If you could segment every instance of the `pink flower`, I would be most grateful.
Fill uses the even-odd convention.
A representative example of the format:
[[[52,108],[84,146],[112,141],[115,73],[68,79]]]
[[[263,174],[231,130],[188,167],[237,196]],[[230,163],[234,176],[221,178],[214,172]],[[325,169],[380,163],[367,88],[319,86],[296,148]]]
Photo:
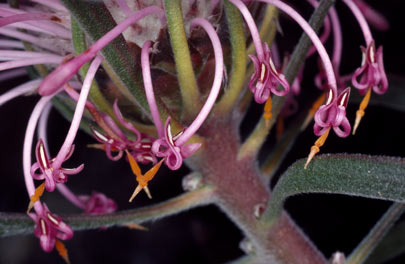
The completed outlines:
[[[32,165],[31,170],[31,174],[34,179],[39,180],[45,180],[45,187],[47,191],[51,192],[55,190],[56,184],[61,183],[65,183],[67,180],[67,175],[71,175],[79,173],[84,167],[83,164],[73,169],[69,169],[58,167],[53,167],[54,158],[52,159],[49,158],[44,145],[44,144],[41,138],[37,143],[36,150],[36,156],[37,162]],[[74,145],[72,145],[70,151],[64,159],[64,161],[69,159],[73,153],[74,149]],[[41,173],[35,173],[39,169]]]
[[[34,235],[40,239],[40,244],[43,250],[47,252],[52,251],[55,245],[57,239],[63,240],[67,240],[73,238],[73,232],[71,228],[66,224],[62,220],[62,218],[51,213],[46,205],[42,203],[37,209],[36,207],[36,213],[30,213],[29,216],[35,221],[36,225],[34,232]]]
[[[115,212],[117,209],[117,205],[114,201],[103,194],[98,192],[93,192],[91,196],[87,195],[81,195],[78,197],[85,205],[84,213],[87,214],[91,215],[102,214],[106,214]]]
[[[376,52],[375,49],[375,45],[373,40],[367,47],[368,48],[361,47],[362,51],[363,57],[361,65],[354,73],[352,77],[352,82],[354,87],[358,89],[363,96],[366,93],[368,89],[373,89],[374,93],[381,94],[385,93],[388,88],[388,82],[386,74],[384,69],[383,58],[383,48],[380,46]]]
[[[158,139],[153,142],[152,148],[152,152],[158,157],[165,158],[165,164],[172,170],[176,170],[180,168],[184,159],[192,155],[196,151],[198,150],[202,143],[194,143],[186,145],[176,143],[177,139],[183,134],[183,131],[174,136],[172,135],[171,130],[170,122],[171,118],[169,117],[166,121],[164,131],[164,137]]]
[[[116,100],[113,107],[115,116],[121,125],[136,135],[136,140],[132,140],[127,137],[110,116],[104,114],[100,115],[103,120],[103,126],[105,129],[106,135],[93,128],[91,130],[96,140],[103,144],[108,158],[115,161],[121,158],[125,150],[129,151],[137,161],[146,164],[151,162],[156,164],[157,160],[156,157],[151,151],[152,142],[154,138],[150,136],[140,133],[131,123],[126,121],[122,115],[118,107],[117,100]],[[114,156],[112,152],[118,152],[118,154]],[[96,111],[94,107],[94,111]]]
[[[346,137],[350,134],[351,128],[350,124],[346,116],[346,109],[348,101],[350,94],[350,88],[346,88],[337,98],[332,88],[329,92],[326,104],[322,105],[315,114],[314,119],[315,119],[314,130],[315,135],[322,136],[328,129],[332,128],[339,137]]]
[[[263,45],[264,56],[261,60],[259,57],[253,55],[249,55],[253,63],[255,69],[255,73],[253,74],[249,83],[249,88],[254,94],[255,101],[258,103],[264,103],[269,97],[271,92],[272,93],[278,96],[283,96],[287,94],[290,88],[290,86],[283,74],[279,73],[274,64],[271,58],[271,54],[268,46],[265,42]],[[281,90],[278,90],[278,85],[280,85],[285,89]]]

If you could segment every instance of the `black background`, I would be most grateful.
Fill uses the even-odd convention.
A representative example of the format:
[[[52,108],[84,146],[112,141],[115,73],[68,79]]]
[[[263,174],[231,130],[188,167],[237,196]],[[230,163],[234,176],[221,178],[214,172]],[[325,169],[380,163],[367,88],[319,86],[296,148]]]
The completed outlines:
[[[148,232],[117,228],[76,232],[73,239],[66,243],[72,263],[222,263],[238,257],[244,253],[237,247],[243,236],[236,226],[221,212],[215,206],[209,206],[147,224]],[[348,254],[361,240],[390,204],[389,202],[347,197],[338,195],[301,195],[289,199],[286,206],[291,215],[327,257],[338,250]],[[121,210],[148,205],[167,199],[181,193],[181,177],[189,171],[185,168],[175,173],[163,169],[150,186],[154,198],[150,201],[142,194],[130,205],[127,200],[136,183],[125,161],[111,162],[102,152],[92,149],[86,148],[86,144],[95,141],[82,132],[76,140],[77,149],[71,160],[66,164],[74,166],[84,161],[86,166],[83,172],[70,178],[69,185],[76,193],[89,193],[93,190],[101,191],[116,200]],[[38,97],[16,98],[0,108],[0,114],[3,121],[0,130],[1,145],[0,158],[1,174],[0,211],[24,213],[28,202],[22,174],[22,149],[24,134],[29,116]],[[405,130],[405,116],[401,113],[378,107],[370,106],[356,136],[345,139],[331,136],[322,150],[323,153],[337,153],[341,152],[396,156],[405,156],[403,134]],[[386,71],[391,74],[400,75],[404,73],[405,56],[403,51],[405,34],[403,19],[404,1],[396,0],[368,1],[390,20],[391,28],[388,32],[380,32],[373,30],[377,45],[383,45]],[[42,251],[36,238],[31,235],[4,238],[0,239],[0,263],[63,263],[55,252],[48,254]],[[361,60],[359,45],[363,44],[362,35],[354,19],[343,4],[338,1],[337,7],[341,17],[344,36],[344,46],[342,64],[342,73],[349,73],[357,67]],[[52,111],[49,122],[49,135],[52,154],[61,145],[69,125],[56,111]],[[285,170],[296,159],[305,157],[315,138],[311,129],[307,129],[298,139],[292,151],[288,156],[278,174]],[[47,193],[44,198],[53,212],[60,213],[79,213],[79,211],[63,199],[58,193]],[[291,50],[300,32],[289,20],[281,18],[284,34],[280,39],[284,50]],[[304,93],[313,87],[311,74],[317,70],[310,67],[305,73]],[[299,11],[308,16],[311,11],[305,1],[293,1]],[[3,92],[26,80],[22,78],[2,84]],[[352,121],[358,105],[349,105],[348,116]],[[403,263],[405,257],[403,256],[388,263]]]

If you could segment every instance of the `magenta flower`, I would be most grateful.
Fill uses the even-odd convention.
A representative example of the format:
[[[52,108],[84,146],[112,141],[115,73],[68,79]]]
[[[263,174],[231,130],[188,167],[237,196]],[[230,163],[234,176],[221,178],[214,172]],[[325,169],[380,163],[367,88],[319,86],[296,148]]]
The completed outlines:
[[[321,106],[315,114],[314,119],[315,119],[314,130],[315,135],[322,136],[328,129],[332,128],[339,137],[346,137],[350,134],[351,128],[350,124],[346,116],[346,109],[348,101],[350,94],[350,88],[346,88],[337,98],[333,91],[334,90],[329,90],[328,98],[325,104]]]
[[[271,57],[270,49],[266,43],[262,43],[257,27],[251,14],[245,4],[240,0],[231,0],[229,1],[237,7],[243,16],[250,31],[256,51],[257,56],[249,55],[253,63],[256,72],[253,74],[249,83],[249,88],[254,94],[254,98],[257,103],[265,103],[272,93],[278,96],[284,96],[290,91],[290,86],[284,75],[279,72],[276,68]],[[282,90],[277,90],[280,84],[284,89]]]
[[[117,205],[114,201],[103,194],[98,192],[94,192],[90,195],[92,196],[86,195],[82,195],[78,196],[79,200],[85,205],[84,212],[86,214],[92,215],[101,214],[106,214],[115,212],[117,209]]]
[[[212,43],[215,56],[215,72],[213,84],[209,95],[204,105],[191,125],[173,137],[171,131],[170,123],[171,117],[167,118],[164,129],[162,125],[160,116],[154,95],[152,81],[150,71],[149,54],[151,46],[151,41],[145,42],[142,48],[141,61],[146,95],[153,119],[159,138],[153,142],[152,151],[156,156],[165,158],[165,163],[169,169],[176,170],[180,168],[183,160],[199,149],[202,143],[185,144],[197,131],[201,126],[208,116],[218,96],[222,84],[224,68],[223,65],[223,56],[221,43],[215,29],[206,19],[200,18],[196,18],[191,21],[191,28],[198,26],[202,27],[208,35]]]
[[[138,162],[145,164],[152,162],[154,165],[157,161],[155,155],[151,151],[152,142],[154,138],[150,136],[140,133],[131,123],[126,121],[122,115],[121,111],[119,110],[117,100],[116,100],[113,106],[115,116],[121,125],[136,135],[136,140],[132,140],[127,137],[122,130],[118,127],[110,116],[103,114],[101,116],[103,122],[102,127],[105,128],[106,135],[101,133],[95,129],[91,128],[93,134],[96,140],[103,144],[103,148],[106,152],[108,158],[115,161],[120,159],[123,155],[124,150],[128,150]],[[114,156],[111,152],[119,152]],[[97,111],[95,108],[91,111]]]
[[[169,117],[166,121],[164,129],[164,137],[158,139],[153,142],[152,148],[152,152],[158,157],[165,158],[165,163],[170,169],[175,170],[179,169],[181,167],[183,160],[190,156],[199,149],[202,143],[194,143],[186,145],[182,145],[177,143],[177,139],[183,134],[183,131],[174,136],[172,135],[171,130],[170,122],[171,118]]]
[[[255,73],[253,74],[249,83],[249,89],[253,92],[256,103],[264,103],[269,97],[271,93],[272,93],[278,96],[283,96],[287,94],[290,88],[290,86],[286,79],[284,75],[279,72],[276,68],[271,58],[271,53],[267,43],[263,43],[264,51],[263,58],[257,57],[259,56],[249,55],[253,63],[255,69]],[[280,84],[285,90],[277,90]]]
[[[372,89],[376,94],[382,94],[386,92],[388,88],[388,82],[387,77],[385,73],[383,62],[383,48],[380,46],[376,52],[375,49],[375,45],[373,40],[367,47],[368,48],[361,47],[363,58],[361,65],[354,73],[352,77],[352,82],[354,87],[357,88],[362,95],[366,93],[368,89]]]
[[[49,158],[44,145],[44,144],[41,138],[37,144],[35,154],[36,152],[36,156],[37,162],[34,163],[31,168],[31,174],[34,179],[39,180],[45,180],[45,187],[47,191],[51,192],[55,190],[56,184],[60,183],[64,183],[68,180],[67,175],[71,175],[79,173],[84,167],[84,164],[82,164],[76,168],[72,169],[68,169],[60,167],[54,167],[53,164],[55,158],[51,159]],[[64,161],[68,160],[72,156],[74,149],[74,145],[72,145],[70,150],[66,157],[65,157]],[[41,173],[35,173],[39,169]]]
[[[358,89],[361,94],[365,95],[356,113],[356,117],[353,132],[354,135],[364,114],[369,102],[371,94],[371,90],[378,94],[384,94],[388,88],[388,81],[385,73],[383,60],[382,47],[379,47],[377,51],[375,49],[374,39],[373,38],[365,17],[358,5],[363,3],[361,1],[353,2],[353,0],[344,0],[345,4],[349,7],[359,24],[363,33],[367,48],[361,47],[362,53],[362,62],[360,67],[353,73],[352,80],[353,86]]]
[[[71,228],[66,224],[62,220],[62,218],[51,213],[46,205],[47,204],[42,203],[38,208],[36,206],[36,213],[30,213],[29,215],[35,222],[36,226],[34,231],[34,235],[40,239],[40,244],[43,250],[47,252],[52,251],[55,245],[57,239],[63,240],[67,240],[73,238],[73,232]]]

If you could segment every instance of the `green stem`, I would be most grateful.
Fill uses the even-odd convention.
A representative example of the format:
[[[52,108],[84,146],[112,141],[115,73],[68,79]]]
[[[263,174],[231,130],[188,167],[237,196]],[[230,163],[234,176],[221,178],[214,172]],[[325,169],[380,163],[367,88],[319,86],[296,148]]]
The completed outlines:
[[[226,115],[233,107],[235,103],[239,98],[243,88],[246,71],[247,58],[246,53],[246,39],[244,35],[243,21],[240,14],[235,6],[229,3],[229,1],[224,2],[227,23],[229,31],[232,50],[232,67],[230,75],[229,83],[227,89],[222,97],[220,101],[214,109],[219,112],[223,115]]]
[[[214,202],[214,188],[206,186],[194,191],[188,192],[166,201],[151,206],[104,215],[81,215],[63,216],[63,219],[75,230],[95,229],[102,227],[108,227],[132,223],[142,223],[148,221],[156,220],[168,216],[193,208],[209,204]],[[0,213],[0,236],[6,236],[22,234],[28,234],[33,232],[34,223],[28,216],[21,214],[8,214]]]
[[[345,263],[348,264],[357,264],[364,263],[373,250],[384,237],[388,231],[399,217],[401,216],[405,209],[405,204],[398,203],[394,203],[387,211],[369,233],[361,242],[355,250],[350,255]]]
[[[263,115],[255,128],[243,144],[239,152],[239,159],[243,159],[247,157],[252,158],[256,156],[261,147],[274,124],[282,108],[287,97],[286,96],[282,97],[273,96],[272,117],[268,126],[265,125],[265,121]],[[284,74],[289,83],[292,83],[298,73],[301,66],[312,43],[306,33],[303,33],[292,55]],[[316,33],[317,33],[322,25],[330,7],[334,4],[334,0],[322,0],[319,5],[310,18],[309,23]]]
[[[165,0],[164,3],[168,25],[168,29],[170,36],[170,40],[175,61],[176,64],[177,74],[183,101],[183,116],[186,121],[196,116],[201,104],[198,88],[193,69],[192,64],[189,47],[187,41],[184,25],[180,0]]]

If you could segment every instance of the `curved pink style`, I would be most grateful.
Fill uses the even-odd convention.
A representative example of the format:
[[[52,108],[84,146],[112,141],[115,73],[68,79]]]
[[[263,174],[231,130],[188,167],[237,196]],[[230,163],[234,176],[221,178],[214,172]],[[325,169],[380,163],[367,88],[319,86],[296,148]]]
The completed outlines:
[[[170,125],[170,117],[167,118],[164,129],[164,134],[154,141],[152,147],[152,152],[156,154],[157,157],[165,158],[165,163],[170,169],[175,170],[180,168],[183,160],[194,153],[202,145],[199,143],[185,145],[189,138],[191,138],[201,126],[206,119],[216,101],[218,95],[222,84],[224,68],[223,61],[223,56],[221,43],[217,34],[214,28],[206,19],[200,18],[196,18],[191,21],[191,27],[200,26],[206,31],[212,43],[215,56],[215,72],[213,84],[209,95],[205,103],[197,116],[190,126],[175,136],[172,135]],[[156,112],[153,119],[158,128],[159,127],[160,117],[157,112],[156,102],[154,100],[153,87],[147,80],[145,88],[149,94],[148,102],[150,105],[151,110]],[[149,52],[149,48],[144,45],[145,49],[143,51],[144,57],[145,60],[146,52]],[[142,67],[149,68],[144,59]]]

